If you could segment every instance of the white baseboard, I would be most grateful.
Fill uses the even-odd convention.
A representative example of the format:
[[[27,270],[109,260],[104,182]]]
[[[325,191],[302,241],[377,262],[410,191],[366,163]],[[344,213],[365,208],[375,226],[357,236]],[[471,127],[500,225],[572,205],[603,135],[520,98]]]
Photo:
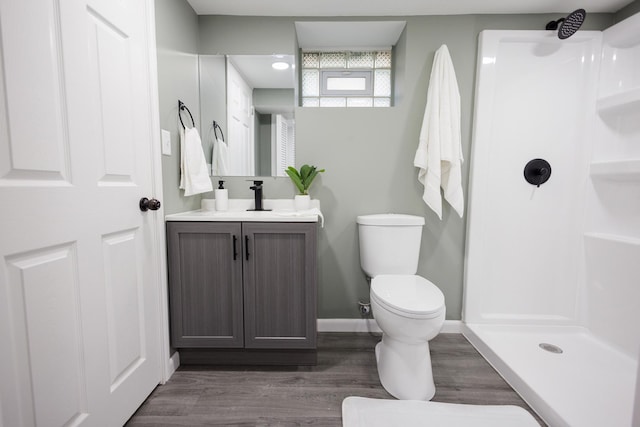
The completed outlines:
[[[442,328],[440,332],[441,333],[462,333],[462,329],[463,323],[461,320],[445,320]]]
[[[375,332],[379,333],[382,332],[374,319],[318,319],[317,324],[318,332],[362,332],[366,333]],[[462,321],[458,320],[445,320],[442,329],[440,333],[462,333]]]
[[[180,365],[180,358],[179,353],[178,351],[174,351],[174,352],[168,361],[168,374],[169,372],[168,378],[170,378]]]

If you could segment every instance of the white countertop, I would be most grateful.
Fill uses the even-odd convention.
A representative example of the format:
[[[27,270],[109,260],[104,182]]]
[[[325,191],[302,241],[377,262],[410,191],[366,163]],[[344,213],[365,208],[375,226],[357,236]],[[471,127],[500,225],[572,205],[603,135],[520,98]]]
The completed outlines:
[[[322,215],[319,206],[319,200],[311,200],[311,209],[303,211],[295,211],[292,199],[267,199],[263,200],[263,205],[265,209],[272,209],[269,211],[247,211],[254,207],[254,199],[229,199],[228,204],[229,209],[225,211],[215,211],[215,199],[202,199],[202,209],[173,214],[164,216],[166,221],[231,221],[254,222],[317,222],[322,220]]]

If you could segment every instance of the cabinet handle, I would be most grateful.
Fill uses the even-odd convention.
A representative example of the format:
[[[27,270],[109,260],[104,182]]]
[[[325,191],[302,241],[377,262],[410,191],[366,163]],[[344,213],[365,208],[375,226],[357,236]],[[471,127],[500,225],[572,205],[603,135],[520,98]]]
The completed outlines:
[[[237,260],[237,254],[238,256],[237,247],[237,236],[234,235],[233,238],[233,259],[234,261]]]
[[[245,253],[246,259],[248,262],[249,258],[249,237],[247,236],[245,236]]]

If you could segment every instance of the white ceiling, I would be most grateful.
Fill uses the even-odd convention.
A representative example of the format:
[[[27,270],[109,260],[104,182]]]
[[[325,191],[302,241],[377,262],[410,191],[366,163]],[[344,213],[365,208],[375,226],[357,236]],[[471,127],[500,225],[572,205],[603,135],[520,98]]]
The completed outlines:
[[[230,60],[242,75],[247,83],[253,88],[269,88],[273,89],[294,88],[294,71],[295,59],[293,55],[228,55]],[[286,70],[275,70],[271,67],[273,62],[287,62],[291,67]]]
[[[314,0],[187,0],[198,15],[234,15],[257,16],[388,16],[486,14],[567,13],[579,8],[585,9],[587,13],[606,12],[615,12],[633,1],[631,0]]]

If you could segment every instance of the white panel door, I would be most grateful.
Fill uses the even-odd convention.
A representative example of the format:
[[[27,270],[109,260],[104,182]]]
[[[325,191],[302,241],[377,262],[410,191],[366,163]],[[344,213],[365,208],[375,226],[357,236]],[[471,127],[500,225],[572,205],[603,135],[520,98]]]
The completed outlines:
[[[252,90],[231,62],[227,60],[227,107],[228,125],[229,175],[236,176],[255,176],[254,136],[254,122],[252,96]]]
[[[153,197],[151,140],[153,136],[149,56],[149,32],[153,15],[153,1],[128,0],[1,0],[0,5],[0,341],[3,347],[0,368],[0,426],[118,426],[123,424],[161,380],[159,290],[157,280],[156,233],[160,211],[142,213],[137,206],[140,197]]]

